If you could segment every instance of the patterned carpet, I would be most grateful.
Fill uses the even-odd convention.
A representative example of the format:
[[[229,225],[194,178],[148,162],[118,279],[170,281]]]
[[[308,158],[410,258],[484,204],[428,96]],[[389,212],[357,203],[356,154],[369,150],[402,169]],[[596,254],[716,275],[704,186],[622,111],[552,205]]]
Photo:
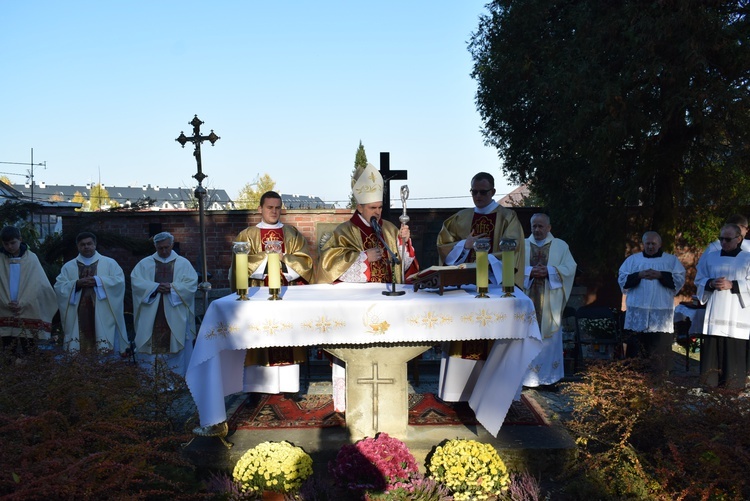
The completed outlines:
[[[231,430],[242,430],[270,428],[315,428],[345,426],[345,414],[334,412],[331,394],[304,394],[298,401],[282,395],[248,394],[228,421]],[[409,425],[473,425],[478,423],[473,412],[466,402],[447,403],[440,400],[430,393],[418,394],[409,394]],[[520,401],[513,402],[503,425],[547,425],[537,404],[523,395]]]

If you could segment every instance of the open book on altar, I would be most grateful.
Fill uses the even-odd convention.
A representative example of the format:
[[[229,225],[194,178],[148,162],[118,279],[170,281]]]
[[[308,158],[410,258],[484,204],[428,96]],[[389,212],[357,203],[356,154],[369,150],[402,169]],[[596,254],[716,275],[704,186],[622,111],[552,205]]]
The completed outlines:
[[[445,266],[432,266],[423,270],[412,276],[414,290],[415,292],[419,289],[427,289],[431,288],[438,289],[438,293],[442,295],[445,287],[453,286],[458,288],[462,285],[476,283],[476,263],[464,263],[459,265]]]
[[[435,265],[419,271],[416,275],[418,277],[429,275],[439,271],[446,270],[451,270],[476,269],[476,263],[464,263],[457,265],[445,265],[441,266]]]

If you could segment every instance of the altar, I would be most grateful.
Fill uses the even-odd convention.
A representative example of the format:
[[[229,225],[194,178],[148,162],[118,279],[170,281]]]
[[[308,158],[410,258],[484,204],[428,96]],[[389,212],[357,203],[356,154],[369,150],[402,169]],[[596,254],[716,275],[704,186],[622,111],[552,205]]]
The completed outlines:
[[[532,301],[517,288],[513,298],[503,298],[501,288],[491,288],[489,299],[476,298],[473,286],[447,291],[442,296],[425,290],[415,291],[409,286],[397,286],[406,293],[400,296],[384,296],[385,284],[312,285],[282,288],[282,301],[268,301],[268,288],[253,288],[248,291],[250,301],[239,301],[232,295],[213,301],[203,319],[186,377],[187,382],[198,409],[202,427],[227,420],[224,397],[242,391],[245,354],[246,349],[279,346],[320,346],[347,362],[347,426],[354,440],[383,431],[397,437],[404,437],[408,424],[408,403],[406,362],[437,343],[456,340],[491,339],[496,340],[470,395],[469,403],[480,423],[493,435],[497,435],[529,364],[541,350],[542,344]]]

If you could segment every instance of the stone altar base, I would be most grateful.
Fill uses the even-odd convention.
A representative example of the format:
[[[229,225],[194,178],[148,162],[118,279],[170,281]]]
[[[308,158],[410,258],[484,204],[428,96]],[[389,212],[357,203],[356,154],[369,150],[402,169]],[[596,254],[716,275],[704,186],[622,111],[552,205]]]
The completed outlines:
[[[325,348],[329,353],[346,362],[346,422],[350,438],[356,441],[367,436],[371,437],[382,431],[402,440],[407,439],[408,419],[408,395],[407,362],[431,348],[432,345],[417,345],[405,343],[383,346]]]

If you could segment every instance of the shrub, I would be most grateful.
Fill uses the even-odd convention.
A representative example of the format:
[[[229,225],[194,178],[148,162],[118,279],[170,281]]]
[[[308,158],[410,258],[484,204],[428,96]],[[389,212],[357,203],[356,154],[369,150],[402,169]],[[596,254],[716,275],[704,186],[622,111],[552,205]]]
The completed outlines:
[[[429,476],[446,485],[456,500],[464,500],[487,499],[491,496],[501,496],[509,487],[509,475],[505,465],[492,445],[482,443],[474,440],[454,439],[442,442],[430,455],[426,466]]]
[[[575,433],[581,454],[575,487],[577,496],[616,498],[628,497],[658,499],[750,499],[750,483],[745,472],[750,471],[750,433],[746,425],[750,412],[750,400],[722,390],[699,390],[688,388],[677,377],[666,381],[653,379],[639,362],[625,361],[592,365],[580,383],[571,384],[566,391],[573,399],[574,407],[573,418],[567,425]]]
[[[9,362],[6,357],[0,357],[0,437],[0,496],[4,499],[95,499],[116,498],[141,499],[160,497],[180,498],[180,493],[195,491],[194,468],[180,456],[180,444],[188,437],[178,429],[179,417],[173,405],[182,393],[163,391],[168,382],[157,379],[129,363],[99,354],[90,355],[39,351],[26,358],[20,366]]]

